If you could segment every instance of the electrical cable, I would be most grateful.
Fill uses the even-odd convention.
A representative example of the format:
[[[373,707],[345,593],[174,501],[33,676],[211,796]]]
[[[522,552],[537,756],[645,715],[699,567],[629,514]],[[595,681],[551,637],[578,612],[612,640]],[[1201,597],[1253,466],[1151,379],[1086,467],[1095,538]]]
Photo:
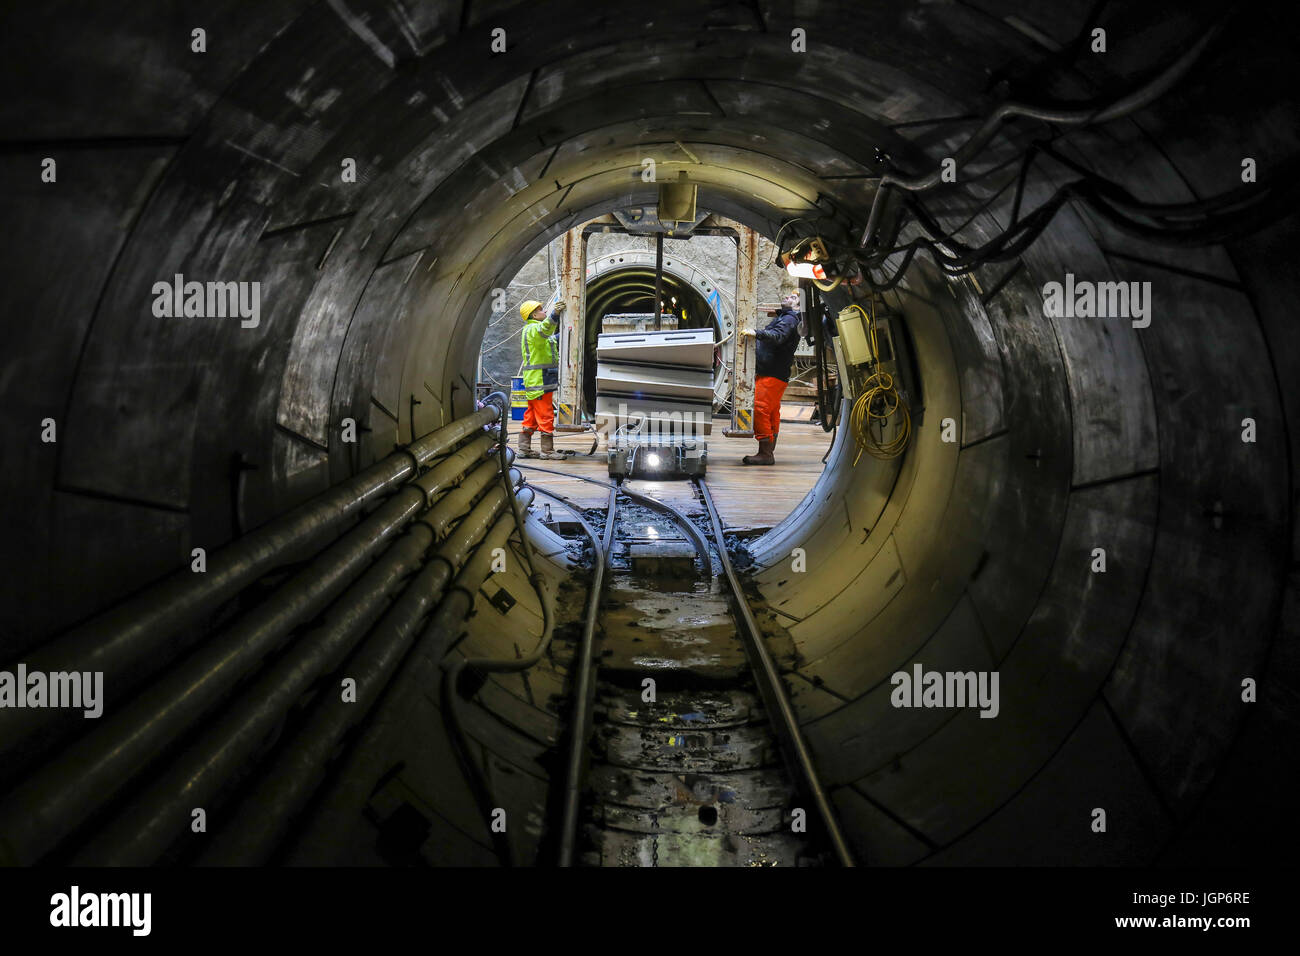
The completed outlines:
[[[493,392],[480,405],[494,404],[499,410],[498,456],[505,492],[528,571],[528,580],[536,594],[542,614],[542,631],[535,648],[529,656],[503,659],[461,657],[453,661],[443,660],[443,703],[448,729],[469,785],[484,812],[489,814],[494,806],[491,786],[484,771],[473,759],[468,735],[458,713],[461,678],[467,669],[484,677],[491,672],[516,672],[529,669],[540,661],[551,645],[555,621],[555,609],[534,560],[534,544],[529,538],[520,505],[509,475],[510,466],[507,443],[508,399],[501,392]],[[497,852],[506,866],[513,865],[510,842],[503,837],[498,839],[494,836]],[[469,610],[473,609],[474,599],[471,594],[468,604]]]
[[[869,300],[870,314],[855,303],[849,307],[857,309],[867,323],[872,372],[864,382],[862,392],[854,402],[849,416],[849,427],[858,447],[853,464],[857,464],[864,450],[877,459],[888,460],[900,456],[910,440],[911,426],[909,409],[899,394],[892,376],[880,366],[873,300]],[[884,433],[888,423],[896,412],[899,416],[896,422],[896,433],[892,439],[884,440]],[[873,426],[878,426],[881,435],[876,436]]]
[[[1022,117],[1063,125],[1080,126],[1108,122],[1131,114],[1154,102],[1184,76],[1226,24],[1228,16],[1223,16],[1164,70],[1142,86],[1100,109],[1063,105],[1039,106],[1015,102],[1005,102],[990,114],[976,132],[953,155],[958,166],[964,166],[976,156],[992,139],[1006,120]],[[907,176],[890,172],[882,177],[871,207],[867,224],[859,244],[861,248],[867,248],[874,238],[885,204],[885,197],[894,189],[916,192],[929,189],[942,182],[942,169],[937,168],[923,174]]]

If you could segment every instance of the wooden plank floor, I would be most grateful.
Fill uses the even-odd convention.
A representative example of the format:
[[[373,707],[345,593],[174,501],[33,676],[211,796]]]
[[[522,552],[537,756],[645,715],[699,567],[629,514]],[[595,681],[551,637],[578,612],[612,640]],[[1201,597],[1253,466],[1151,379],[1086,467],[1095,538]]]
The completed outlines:
[[[708,440],[707,482],[726,527],[733,528],[771,527],[778,523],[800,502],[822,473],[822,461],[832,437],[817,424],[787,420],[782,423],[775,455],[777,464],[769,467],[742,466],[740,458],[757,450],[754,439],[725,438],[721,433],[726,421],[715,418],[713,433]],[[579,453],[565,461],[520,461],[516,464],[531,465],[602,480],[609,480],[603,443],[590,458],[584,454],[592,446],[592,435],[556,433],[556,448]],[[581,480],[524,469],[530,483],[573,499],[582,507],[604,508],[608,490]],[[637,480],[628,483],[628,488],[656,497],[676,507],[697,505],[689,481],[659,481]],[[517,447],[517,423],[512,423],[511,447]],[[787,410],[797,412],[798,405]]]

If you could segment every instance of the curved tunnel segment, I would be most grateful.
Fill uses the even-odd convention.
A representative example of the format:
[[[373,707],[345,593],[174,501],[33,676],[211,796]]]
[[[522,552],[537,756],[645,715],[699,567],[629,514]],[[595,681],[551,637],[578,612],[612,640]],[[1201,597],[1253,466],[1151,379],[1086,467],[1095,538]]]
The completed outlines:
[[[644,250],[628,250],[601,256],[587,267],[587,306],[590,316],[597,319],[611,313],[640,311],[648,307],[653,312],[655,269],[655,254]],[[725,298],[714,278],[679,257],[667,256],[663,262],[664,299],[685,328],[713,325],[719,341],[729,336],[733,328],[732,304]]]
[[[16,8],[2,42],[21,88],[4,97],[6,199],[3,518],[0,664],[61,660],[61,640],[155,583],[372,467],[403,445],[474,413],[473,373],[492,297],[545,241],[612,209],[657,202],[643,160],[699,185],[699,206],[775,238],[824,234],[847,257],[861,242],[883,174],[937,168],[1003,100],[1109,103],[1186,49],[1217,19],[1202,9],[1105,8],[1108,55],[1068,57],[1089,25],[1077,4],[1049,2],[1009,16],[999,4],[819,3],[796,16],[787,5],[613,4],[597,23],[580,3],[283,2],[203,9],[206,53],[140,8],[83,14]],[[1294,457],[1300,433],[1300,340],[1295,333],[1297,219],[1283,208],[1256,228],[1172,245],[1062,188],[1080,177],[1124,183],[1130,206],[1178,205],[1185,216],[1300,156],[1284,29],[1262,12],[1229,21],[1180,83],[1129,117],[1077,130],[1023,118],[1004,124],[987,151],[925,200],[969,249],[991,244],[1042,205],[1055,204],[1036,241],[958,275],[924,252],[878,303],[905,328],[924,394],[907,454],[890,462],[859,460],[848,429],[839,429],[822,478],[785,521],[747,545],[767,638],[815,763],[859,859],[876,864],[1250,862],[1271,859],[1296,818],[1274,774],[1297,760]],[[330,789],[288,832],[277,858],[325,864],[376,862],[366,809],[406,787],[439,834],[415,852],[436,863],[494,864],[493,841],[424,687],[437,663],[405,657],[391,697],[409,709],[366,728],[370,751],[331,768]],[[492,674],[464,708],[466,726],[518,818],[546,818],[552,753],[564,731],[569,662],[553,655],[523,677]],[[510,564],[456,646],[464,656],[507,658],[535,644],[553,597],[580,569],[535,517],[540,574]],[[78,738],[8,736],[15,711],[0,712],[0,819],[42,768],[63,767]],[[996,673],[997,710],[900,705],[896,674]],[[273,584],[261,579],[159,648],[150,665],[162,676],[184,667]],[[65,861],[120,823],[105,806],[50,830],[22,862]],[[168,745],[117,782],[119,801],[150,791],[193,741],[179,726]],[[1086,286],[1135,290],[1122,314],[1046,308],[1047,297]],[[245,297],[221,315],[185,309],[185,282],[236,284]],[[634,275],[594,267],[589,293],[616,302]],[[183,835],[143,862],[195,862],[203,851]],[[545,836],[511,830],[515,860],[542,861]],[[110,683],[103,699],[111,721],[143,691]],[[825,296],[833,313],[867,294],[847,282]],[[673,274],[673,286],[698,299],[698,277]],[[473,540],[505,541],[486,515]],[[1103,840],[1091,826],[1098,807],[1111,823]],[[269,662],[247,650],[249,680]],[[231,703],[215,694],[205,718]]]

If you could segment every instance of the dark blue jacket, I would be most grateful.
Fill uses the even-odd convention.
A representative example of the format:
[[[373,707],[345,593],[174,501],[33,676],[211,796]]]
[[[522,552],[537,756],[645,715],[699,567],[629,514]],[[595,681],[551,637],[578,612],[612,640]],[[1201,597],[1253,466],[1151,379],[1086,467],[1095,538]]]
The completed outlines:
[[[788,383],[795,352],[798,345],[798,314],[788,307],[783,306],[776,316],[763,329],[757,330],[757,352],[756,377],[774,377]]]

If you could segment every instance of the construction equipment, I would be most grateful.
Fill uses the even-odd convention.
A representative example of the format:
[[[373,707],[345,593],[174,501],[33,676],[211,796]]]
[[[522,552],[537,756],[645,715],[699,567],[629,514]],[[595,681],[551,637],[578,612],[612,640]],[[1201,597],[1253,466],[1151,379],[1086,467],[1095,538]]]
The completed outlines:
[[[712,430],[714,332],[710,329],[602,333],[598,338],[596,416],[598,428],[607,434],[609,474],[616,477],[680,478],[704,475],[707,461],[707,437]]]
[[[909,405],[895,377],[901,378],[899,357],[896,350],[892,326],[882,318],[878,321],[873,302],[869,300],[870,313],[855,303],[841,310],[837,318],[838,335],[833,342],[846,397],[852,399],[849,425],[858,447],[854,465],[865,451],[873,457],[887,460],[900,456],[910,440],[912,425]]]

